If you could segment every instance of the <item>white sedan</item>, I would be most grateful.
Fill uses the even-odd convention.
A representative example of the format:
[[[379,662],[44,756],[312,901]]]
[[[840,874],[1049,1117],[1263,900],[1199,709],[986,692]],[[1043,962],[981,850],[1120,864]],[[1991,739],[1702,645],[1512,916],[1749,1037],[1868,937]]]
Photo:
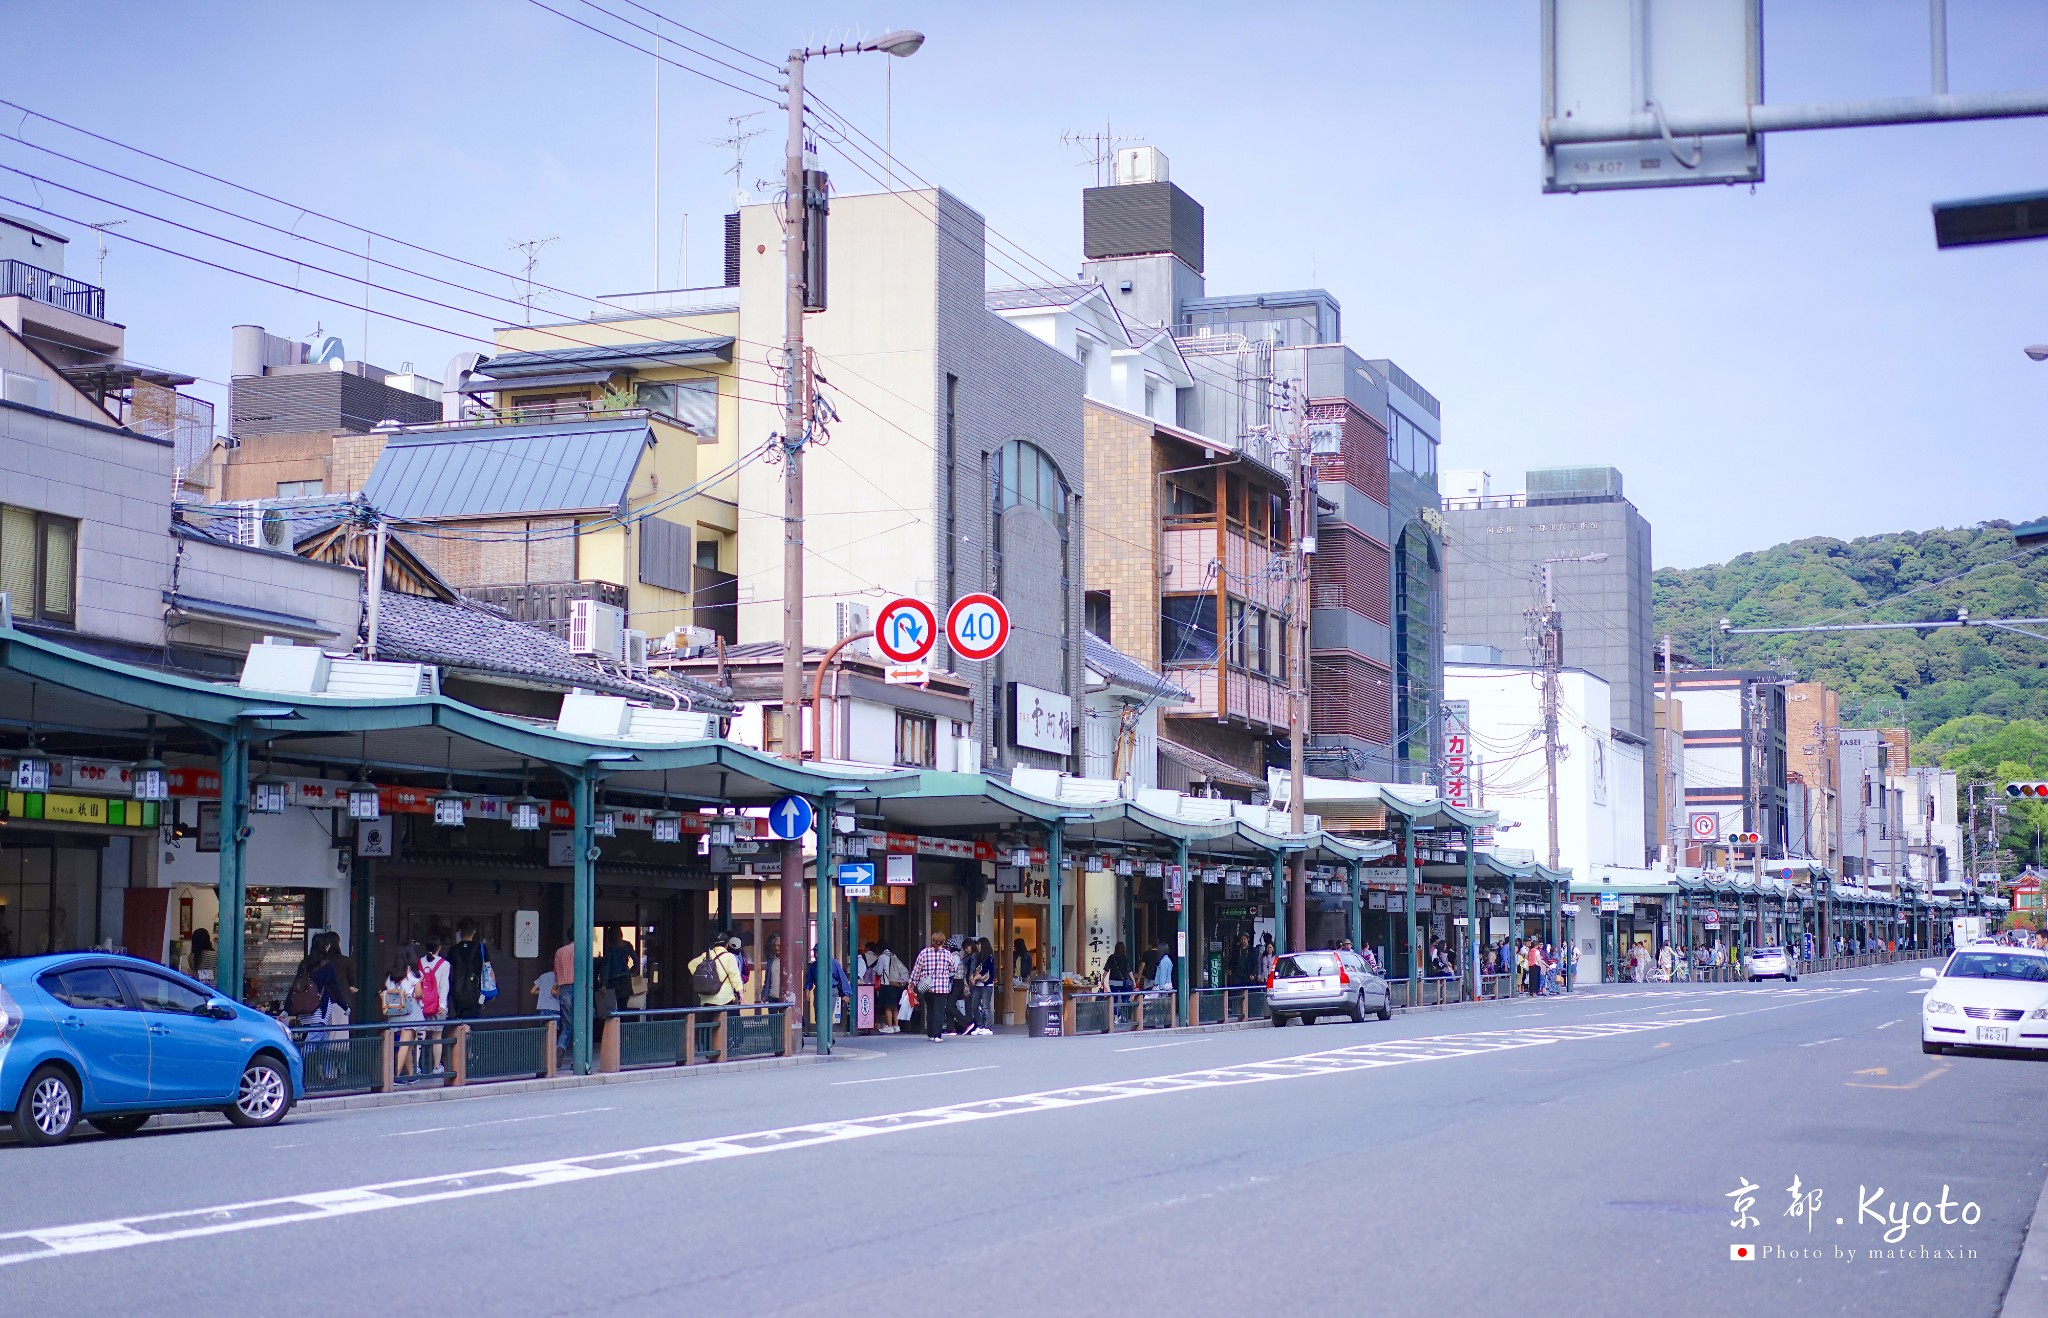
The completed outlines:
[[[1753,983],[1768,978],[1776,978],[1786,982],[1796,981],[1798,977],[1796,966],[1788,949],[1777,946],[1755,948],[1745,956],[1745,968],[1748,980]]]
[[[2031,949],[1979,944],[1956,951],[1939,971],[1927,966],[1919,973],[1933,981],[1922,1003],[1923,1052],[1939,1055],[1952,1046],[2039,1050],[2048,1049],[2048,953]]]

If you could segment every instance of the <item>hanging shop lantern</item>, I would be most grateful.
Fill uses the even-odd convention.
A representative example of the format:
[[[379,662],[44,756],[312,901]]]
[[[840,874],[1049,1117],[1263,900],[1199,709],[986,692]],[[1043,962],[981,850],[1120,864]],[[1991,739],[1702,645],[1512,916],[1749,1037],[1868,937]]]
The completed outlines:
[[[148,802],[161,802],[169,799],[169,784],[166,766],[156,755],[153,749],[148,756],[134,765],[131,771],[132,793],[135,800]]]
[[[290,791],[289,781],[268,772],[252,780],[251,808],[254,813],[269,815],[283,814],[287,808]]]
[[[671,809],[664,808],[652,816],[652,834],[654,842],[663,843],[674,843],[680,841],[682,828],[682,814]]]
[[[465,827],[466,821],[467,797],[453,789],[452,785],[433,797],[434,822],[437,826],[457,828]]]

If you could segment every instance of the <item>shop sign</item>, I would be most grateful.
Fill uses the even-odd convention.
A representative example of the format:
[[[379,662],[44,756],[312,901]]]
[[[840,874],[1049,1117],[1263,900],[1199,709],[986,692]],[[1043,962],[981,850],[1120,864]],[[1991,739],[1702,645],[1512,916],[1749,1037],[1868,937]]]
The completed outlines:
[[[887,884],[891,886],[908,886],[914,882],[914,856],[902,854],[891,854],[885,858],[885,875]]]
[[[1383,891],[1374,890],[1367,893],[1367,908],[1371,910],[1383,910],[1387,909],[1389,894]]]
[[[1017,682],[1009,683],[1009,716],[1012,745],[1060,755],[1071,754],[1073,741],[1073,699],[1067,695]]]
[[[995,889],[998,894],[1014,894],[1023,892],[1024,871],[1012,866],[1002,865],[997,867]]]
[[[1471,797],[1469,776],[1471,767],[1470,746],[1469,700],[1446,700],[1441,702],[1444,732],[1444,771],[1442,792],[1447,804],[1461,808],[1468,807]]]
[[[109,804],[115,804],[106,798],[40,793],[8,793],[7,798],[7,815],[12,818],[98,825],[108,825],[116,822],[109,818]]]
[[[1164,878],[1169,910],[1177,912],[1182,909],[1184,898],[1184,876],[1181,867],[1177,865],[1164,866]]]

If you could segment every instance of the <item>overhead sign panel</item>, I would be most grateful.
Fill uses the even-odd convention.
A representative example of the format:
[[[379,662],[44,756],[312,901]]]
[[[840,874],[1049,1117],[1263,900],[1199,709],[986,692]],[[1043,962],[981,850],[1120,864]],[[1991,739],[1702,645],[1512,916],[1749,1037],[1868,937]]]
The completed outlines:
[[[1669,132],[1670,119],[1709,114],[1734,116],[1739,123],[1763,100],[1761,0],[1542,0],[1544,192],[1562,192],[1758,182],[1764,177],[1762,136],[1753,132],[1682,136]],[[1659,130],[1653,139],[1596,142],[1559,141],[1559,128],[1579,121],[1644,123]]]

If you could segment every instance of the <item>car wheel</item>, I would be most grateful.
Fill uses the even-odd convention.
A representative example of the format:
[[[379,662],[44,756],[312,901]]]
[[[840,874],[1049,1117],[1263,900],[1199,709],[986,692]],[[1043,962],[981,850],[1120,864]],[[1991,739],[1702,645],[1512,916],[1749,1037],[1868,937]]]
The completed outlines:
[[[1353,1023],[1363,1023],[1366,1017],[1366,1012],[1362,993],[1355,998],[1351,1009],[1350,1016]]]
[[[283,1119],[291,1105],[289,1079],[282,1065],[270,1056],[259,1056],[248,1063],[239,1082],[236,1101],[223,1111],[234,1125],[245,1127],[262,1127],[274,1125]]]
[[[1922,1040],[1922,1051],[1926,1054],[1938,1056],[1945,1054],[1946,1045],[1928,1040]]]
[[[1377,1014],[1380,1021],[1384,1022],[1390,1020],[1392,1013],[1390,996],[1383,998]]]
[[[1793,982],[1797,982],[1799,976],[1795,975],[1788,975],[1786,979],[1788,983]]]
[[[151,1118],[151,1114],[124,1114],[88,1118],[88,1123],[105,1135],[118,1137],[130,1135],[140,1130]]]
[[[78,1120],[79,1096],[76,1082],[59,1067],[46,1065],[33,1073],[23,1089],[13,1115],[13,1129],[18,1139],[28,1145],[53,1145],[68,1139]]]
[[[1271,1023],[1275,1027],[1284,1027],[1288,1022],[1288,1017],[1283,1013],[1274,1012],[1270,1016]]]

